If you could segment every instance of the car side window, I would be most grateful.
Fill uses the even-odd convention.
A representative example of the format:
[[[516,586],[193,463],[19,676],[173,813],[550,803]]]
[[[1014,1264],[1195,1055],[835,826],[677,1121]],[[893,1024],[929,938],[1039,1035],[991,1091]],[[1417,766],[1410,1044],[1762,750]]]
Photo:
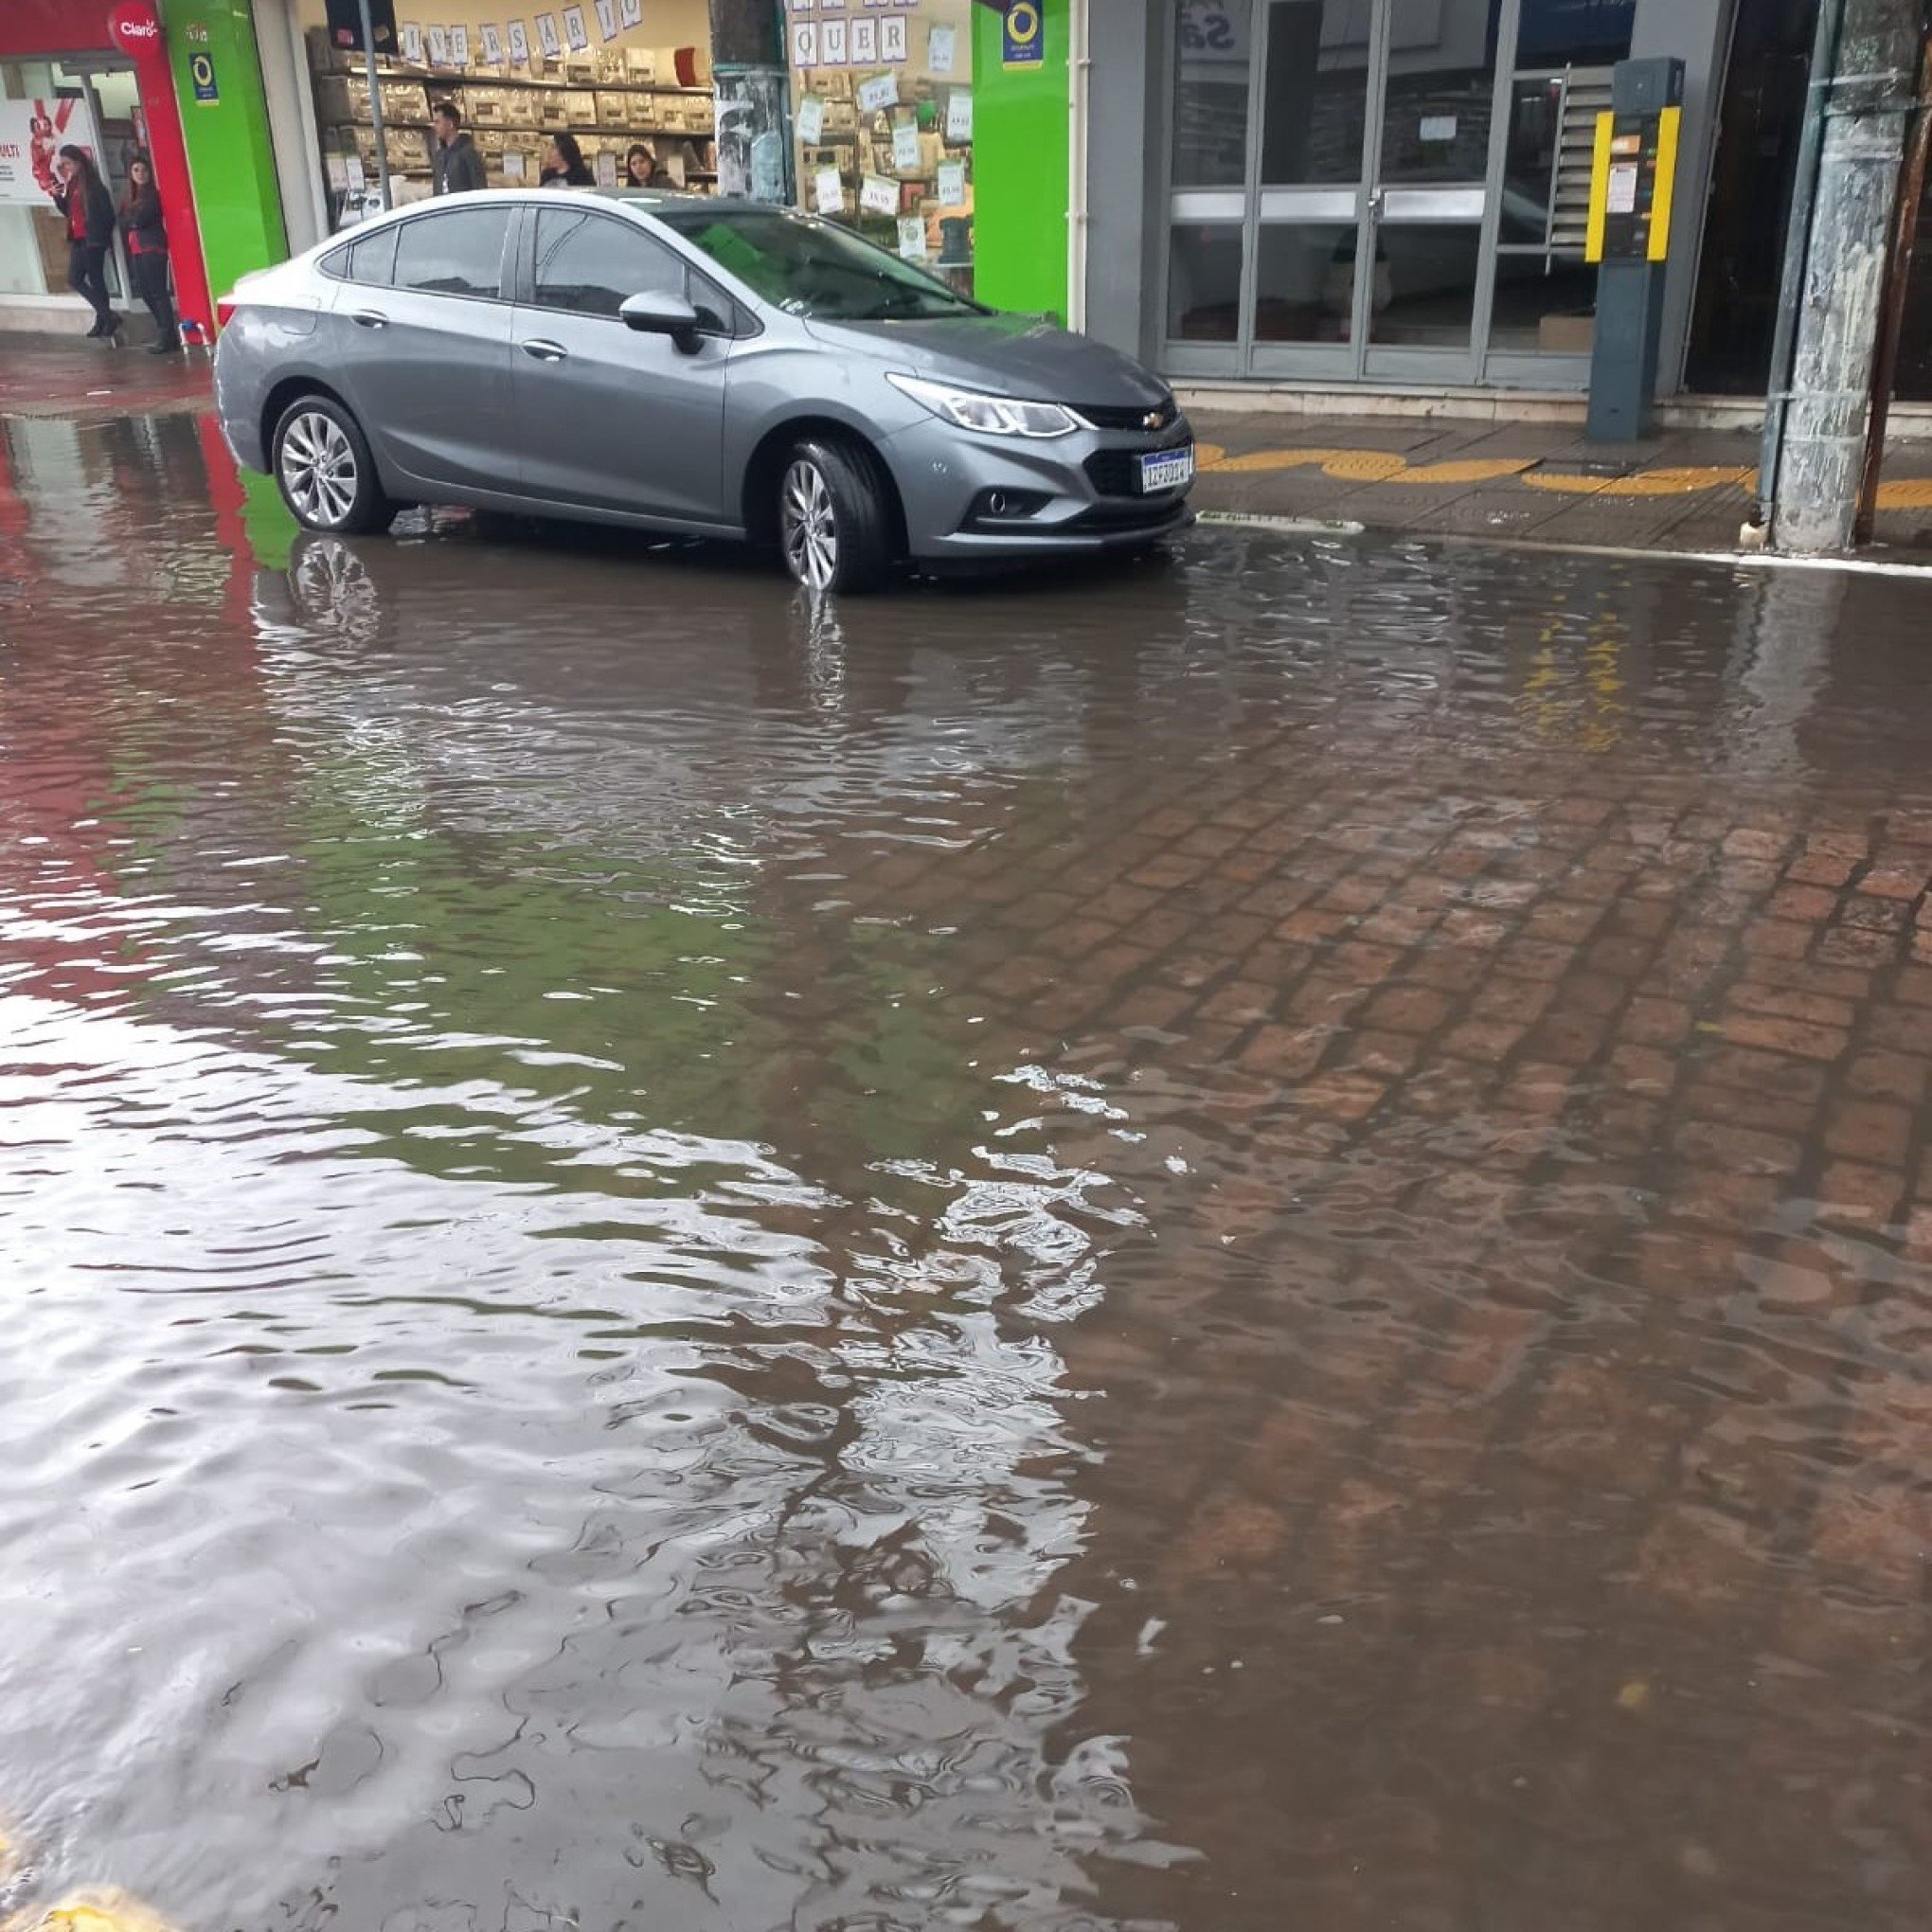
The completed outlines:
[[[510,205],[473,205],[416,218],[398,227],[393,283],[400,289],[494,299],[501,292],[502,260],[510,213]]]
[[[337,270],[352,282],[377,286],[389,286],[394,278],[400,230],[393,224],[355,242],[347,252],[347,261]]]
[[[569,206],[539,209],[535,225],[535,255],[532,300],[538,307],[615,317],[624,300],[646,292],[688,297],[688,274],[684,261],[672,251],[627,221]]]

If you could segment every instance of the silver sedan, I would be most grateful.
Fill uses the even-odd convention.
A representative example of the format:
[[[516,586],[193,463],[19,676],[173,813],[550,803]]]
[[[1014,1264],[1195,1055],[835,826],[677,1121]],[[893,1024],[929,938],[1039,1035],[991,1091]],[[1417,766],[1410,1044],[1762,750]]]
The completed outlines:
[[[379,529],[405,504],[459,504],[754,542],[778,549],[793,576],[814,590],[861,591],[906,560],[926,567],[1145,547],[1187,526],[1194,463],[1191,433],[1168,386],[1131,359],[1046,322],[992,312],[839,225],[760,204],[654,193],[561,193],[546,189],[447,198],[381,217],[277,267],[244,277],[223,304],[215,385],[224,432],[240,463],[274,474],[293,513],[308,528],[343,534]]]

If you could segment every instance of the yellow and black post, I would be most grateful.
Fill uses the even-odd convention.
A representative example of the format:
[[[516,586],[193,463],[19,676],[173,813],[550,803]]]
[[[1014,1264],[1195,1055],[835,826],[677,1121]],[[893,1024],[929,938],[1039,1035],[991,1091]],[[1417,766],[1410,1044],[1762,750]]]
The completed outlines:
[[[1611,109],[1598,116],[1585,257],[1600,265],[1586,438],[1593,442],[1630,442],[1647,433],[1656,376],[1665,268],[1670,245],[1685,65],[1674,58],[1623,60],[1613,70]]]

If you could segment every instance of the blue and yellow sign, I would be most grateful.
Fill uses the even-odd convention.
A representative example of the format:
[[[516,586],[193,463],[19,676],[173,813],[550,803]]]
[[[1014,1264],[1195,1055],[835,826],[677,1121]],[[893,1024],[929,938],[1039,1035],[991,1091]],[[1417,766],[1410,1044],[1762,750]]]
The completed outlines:
[[[1002,21],[1002,67],[1010,69],[1039,65],[1044,60],[1045,45],[1042,11],[1044,0],[1008,0]]]
[[[214,63],[210,54],[197,51],[190,57],[189,71],[195,100],[201,104],[219,104],[219,92]]]

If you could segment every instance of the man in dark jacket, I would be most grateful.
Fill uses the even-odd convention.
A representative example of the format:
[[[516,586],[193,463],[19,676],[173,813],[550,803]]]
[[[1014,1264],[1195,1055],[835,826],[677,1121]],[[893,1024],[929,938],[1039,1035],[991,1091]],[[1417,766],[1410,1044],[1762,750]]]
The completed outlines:
[[[432,154],[433,188],[436,196],[481,190],[487,186],[483,162],[471,134],[461,129],[460,112],[453,101],[439,101],[432,112],[435,139]]]

